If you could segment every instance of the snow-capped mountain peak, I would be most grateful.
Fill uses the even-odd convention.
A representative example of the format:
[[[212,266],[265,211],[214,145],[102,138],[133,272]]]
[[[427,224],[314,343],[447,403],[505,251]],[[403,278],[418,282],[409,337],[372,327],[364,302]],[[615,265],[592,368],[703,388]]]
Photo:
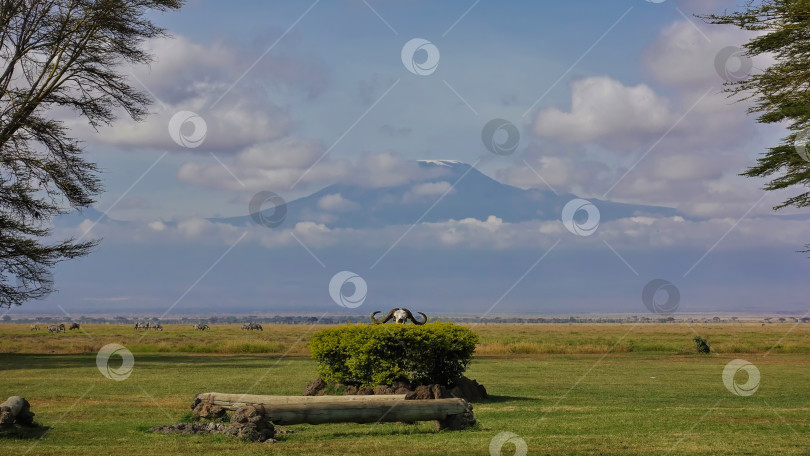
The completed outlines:
[[[467,164],[456,160],[418,160],[421,167],[446,171],[439,176],[431,175],[389,187],[372,188],[348,183],[341,183],[328,186],[308,196],[287,203],[287,216],[284,224],[291,227],[300,222],[312,222],[321,223],[331,228],[361,228],[412,224],[416,219],[425,222],[441,222],[471,218],[486,220],[493,215],[510,224],[534,220],[558,220],[563,208],[575,195],[561,194],[535,189],[525,190],[496,181]],[[643,214],[670,216],[678,214],[673,209],[591,200],[599,209],[603,221]],[[251,222],[250,215],[223,219],[213,221],[241,226]],[[341,209],[331,203],[341,202]]]
[[[421,164],[428,164],[432,165],[441,166],[451,167],[457,165],[463,164],[462,162],[455,160],[441,159],[443,160],[417,160]]]

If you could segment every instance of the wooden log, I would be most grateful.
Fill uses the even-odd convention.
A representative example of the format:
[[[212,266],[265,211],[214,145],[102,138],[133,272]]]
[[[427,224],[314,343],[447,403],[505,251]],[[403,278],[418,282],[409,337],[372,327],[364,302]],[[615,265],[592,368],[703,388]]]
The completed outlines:
[[[0,405],[0,425],[12,425],[18,420],[25,424],[34,416],[28,411],[29,407],[27,401],[23,398],[19,396],[10,397]]]
[[[335,396],[286,396],[254,395],[232,394],[211,392],[209,393],[200,393],[195,396],[195,402],[207,402],[222,407],[227,410],[234,410],[246,405],[259,405],[268,406],[285,404],[312,403],[347,402],[371,402],[391,400],[404,400],[406,394],[380,395],[357,395]]]
[[[444,421],[450,416],[461,415],[467,410],[467,403],[462,399],[454,398],[452,399],[420,400],[388,399],[376,401],[342,401],[278,404],[269,405],[264,407],[266,417],[275,424],[280,425],[336,423],[344,422],[361,423],[391,422]]]

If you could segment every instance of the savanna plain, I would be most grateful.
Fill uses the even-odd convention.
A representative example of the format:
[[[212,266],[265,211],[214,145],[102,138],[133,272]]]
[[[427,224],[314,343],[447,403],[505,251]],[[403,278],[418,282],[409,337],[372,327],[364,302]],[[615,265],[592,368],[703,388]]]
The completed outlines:
[[[0,324],[0,401],[13,394],[27,398],[41,427],[16,436],[0,438],[0,455],[259,454],[310,455],[413,455],[426,454],[489,455],[491,439],[501,432],[512,432],[527,442],[528,455],[643,454],[715,455],[719,454],[810,455],[810,323],[723,323],[525,324],[468,324],[481,338],[466,375],[487,387],[490,399],[473,405],[478,425],[463,431],[437,431],[432,423],[336,424],[288,426],[276,443],[246,443],[221,435],[165,435],[148,433],[151,426],[176,423],[188,416],[194,395],[203,392],[297,395],[317,375],[307,347],[311,335],[327,325],[264,325],[264,331],[242,331],[239,325],[212,325],[210,331],[196,331],[186,325],[164,325],[164,331],[136,331],[129,325],[85,325],[81,329],[58,334],[29,330],[29,325]],[[131,375],[121,382],[104,377],[95,364],[98,349],[111,343],[125,345],[135,356]],[[751,362],[760,373],[759,388],[746,397],[730,391],[723,380],[723,368],[735,358]],[[710,342],[712,354],[697,354],[692,338],[698,333]],[[748,381],[743,371],[733,380],[740,385]],[[509,442],[500,451],[510,456],[515,449]]]

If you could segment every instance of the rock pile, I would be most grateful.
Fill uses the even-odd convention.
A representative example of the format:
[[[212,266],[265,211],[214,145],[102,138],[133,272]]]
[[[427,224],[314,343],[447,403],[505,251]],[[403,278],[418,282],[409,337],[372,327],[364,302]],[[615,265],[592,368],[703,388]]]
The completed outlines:
[[[332,394],[353,395],[379,395],[406,394],[406,400],[440,399],[449,398],[461,398],[469,402],[477,402],[488,398],[485,387],[474,380],[462,376],[448,387],[439,384],[412,386],[406,382],[399,382],[392,385],[379,385],[373,388],[350,385],[336,384],[329,385],[319,377],[307,384],[303,391],[303,396],[320,396]]]
[[[171,425],[156,426],[151,428],[148,432],[171,434],[220,434],[224,433],[228,426],[221,423],[209,422],[211,423],[179,423]]]
[[[192,407],[193,412],[196,418],[205,420],[216,421],[223,421],[227,420],[227,412],[223,407],[206,402],[196,400]]]
[[[263,407],[259,405],[249,405],[237,409],[232,416],[230,425],[225,432],[228,434],[247,441],[265,441],[272,440],[275,436],[275,427],[270,423],[265,415],[265,411]]]
[[[230,435],[245,441],[275,443],[276,430],[267,418],[263,407],[250,405],[238,408],[233,414],[228,424],[227,411],[219,406],[197,400],[192,406],[195,419],[211,421],[207,423],[179,423],[171,425],[151,427],[150,432],[170,434],[221,434]]]

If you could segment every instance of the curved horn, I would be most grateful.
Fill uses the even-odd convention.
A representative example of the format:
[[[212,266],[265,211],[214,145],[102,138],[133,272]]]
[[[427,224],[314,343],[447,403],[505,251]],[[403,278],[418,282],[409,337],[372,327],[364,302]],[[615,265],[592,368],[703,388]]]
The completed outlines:
[[[394,308],[392,309],[391,309],[385,318],[381,323],[385,323],[392,319],[394,315],[394,313],[400,308]]]
[[[373,324],[380,324],[381,322],[375,318],[375,315],[379,313],[382,313],[382,311],[376,311],[371,314],[371,319]]]
[[[401,309],[406,312],[407,316],[407,318],[411,320],[415,325],[424,325],[428,320],[427,316],[424,313],[420,312],[416,312],[422,315],[423,319],[421,322],[415,318],[411,311],[405,308]]]

